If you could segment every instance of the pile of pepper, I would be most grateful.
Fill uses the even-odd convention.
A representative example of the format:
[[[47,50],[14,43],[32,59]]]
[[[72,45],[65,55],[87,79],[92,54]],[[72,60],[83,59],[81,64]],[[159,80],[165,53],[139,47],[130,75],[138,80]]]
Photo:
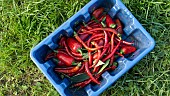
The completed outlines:
[[[56,62],[57,65],[54,71],[63,75],[66,77],[70,78],[71,81],[73,81],[72,86],[75,87],[83,87],[92,82],[98,84],[100,84],[99,78],[100,78],[102,73],[106,71],[113,70],[116,68],[115,63],[117,58],[121,56],[122,57],[123,57],[136,51],[136,49],[133,45],[133,42],[129,42],[122,40],[121,36],[123,35],[122,25],[119,19],[112,19],[109,15],[104,13],[104,8],[97,8],[92,14],[92,18],[89,22],[85,24],[84,22],[81,24],[79,29],[75,32],[73,37],[64,37],[63,35],[59,41],[59,48],[58,48],[46,56],[45,61],[51,59]]]

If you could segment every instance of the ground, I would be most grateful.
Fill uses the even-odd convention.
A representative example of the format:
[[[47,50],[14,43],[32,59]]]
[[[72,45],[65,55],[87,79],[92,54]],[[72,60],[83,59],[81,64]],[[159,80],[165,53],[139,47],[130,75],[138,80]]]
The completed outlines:
[[[41,96],[50,96],[59,95],[58,93],[45,77],[31,60],[29,54],[30,54],[30,50],[44,38],[47,36],[85,5],[85,4],[91,0],[0,0],[0,96],[14,95],[21,96],[28,96],[32,95]],[[110,87],[100,95],[105,96],[116,95],[120,96],[124,95],[126,96],[131,95],[140,96],[138,95],[151,96],[169,96],[170,94],[170,42],[170,0],[123,0],[123,2],[155,40],[156,44],[155,49],[151,52],[144,58],[132,69],[115,83],[114,85]]]

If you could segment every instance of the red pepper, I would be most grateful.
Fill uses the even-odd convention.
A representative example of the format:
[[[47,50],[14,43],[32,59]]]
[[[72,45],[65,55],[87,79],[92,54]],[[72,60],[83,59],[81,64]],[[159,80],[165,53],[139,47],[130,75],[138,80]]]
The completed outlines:
[[[64,63],[61,61],[55,58],[53,58],[53,60],[57,65],[58,66],[62,67],[60,66],[66,66],[65,63]]]
[[[88,51],[88,57],[89,55],[88,59],[89,58],[88,62],[89,60],[89,66],[93,65],[92,64],[92,60],[94,60],[92,58],[91,51]]]
[[[114,54],[120,45],[120,40],[119,42],[111,53],[112,54],[107,55],[102,61],[104,62],[114,55]]]
[[[74,73],[78,71],[80,69],[81,63],[78,64],[78,65],[71,69],[55,69],[56,72],[65,73]]]
[[[94,78],[92,74],[89,69],[89,65],[87,61],[85,61],[85,70],[88,75],[92,80],[94,82],[98,84],[100,84],[100,82]]]
[[[99,40],[104,38],[104,36],[98,37],[93,39],[93,40],[96,41],[100,40]],[[103,42],[103,43],[105,43]],[[104,44],[103,45],[104,45]]]
[[[76,39],[72,38],[68,38],[67,40],[67,44],[72,51],[76,53],[77,52],[78,52],[82,53],[80,49],[82,48],[82,46]]]
[[[103,50],[100,56],[100,60],[106,52],[106,50],[107,52],[110,45],[109,43],[105,46],[104,46]]]
[[[92,66],[95,66],[98,62],[100,59],[101,51],[102,50],[98,49],[98,56],[95,62]],[[90,42],[97,48],[99,47],[97,43],[93,41],[94,42]]]
[[[102,40],[101,38],[98,42],[99,47],[100,46],[103,46],[104,44],[103,38]]]
[[[96,59],[97,59],[98,55],[97,51],[93,56],[93,60]]]
[[[83,42],[84,40],[85,42],[86,38],[90,35],[88,34],[80,34],[79,36]]]
[[[135,43],[133,42],[129,42],[122,40],[121,39],[121,43],[128,45],[133,45]],[[120,39],[116,38],[117,41],[120,41]]]
[[[53,52],[49,54],[48,54],[45,59],[46,62],[47,60],[54,57],[54,52]]]
[[[102,36],[104,36],[104,34],[97,34],[92,36],[91,36],[87,42],[87,46],[89,46],[92,39]]]
[[[113,51],[114,47],[114,34],[112,34],[111,39],[111,53]],[[114,55],[113,55],[110,60],[110,64],[112,64],[114,60]]]
[[[62,67],[57,67],[53,69],[56,70],[69,70],[75,67],[66,67],[60,68]]]
[[[123,34],[122,25],[119,19],[116,19],[115,21],[117,25],[117,29],[115,29],[119,32],[117,33]]]
[[[115,29],[109,28],[95,28],[89,31],[86,31],[86,33],[94,34],[94,32],[103,31],[111,32],[117,35],[118,35],[117,31]]]
[[[107,45],[109,41],[108,40],[108,35],[106,31],[104,31],[105,37],[105,41],[104,46],[106,46]]]
[[[69,73],[66,75],[70,76],[74,76],[76,74],[84,72],[84,69],[85,65],[83,63],[81,67],[77,72],[73,73]]]
[[[74,36],[77,40],[78,41],[89,51],[94,51],[98,49],[103,48],[103,46],[101,46],[98,48],[91,48],[86,45],[74,31]]]
[[[69,55],[76,60],[83,60],[82,56],[80,57],[73,56],[68,48],[68,45],[67,47],[66,42],[64,42],[64,45],[66,50],[68,54]]]
[[[92,16],[96,18],[96,19],[100,17],[103,13],[104,9],[103,7],[96,9],[92,14]]]
[[[111,28],[115,28],[116,26],[115,22],[114,22],[110,16],[111,15],[106,15],[106,25]]]
[[[59,44],[58,42],[59,46],[63,47],[64,46],[63,42],[66,41],[66,37],[62,37],[59,42]]]
[[[120,50],[121,55],[122,54],[126,54],[124,55],[132,53],[136,51],[136,48],[133,46],[123,46]]]
[[[68,55],[64,52],[60,51],[57,51],[57,52],[55,56],[56,58],[66,64],[66,66],[70,66],[75,65],[75,61],[74,58]]]
[[[74,87],[78,87],[82,88],[89,84],[92,80],[93,79],[90,79],[86,80],[82,82],[77,83],[71,86]],[[100,73],[95,75],[95,78],[98,79],[99,79],[102,74],[106,71],[113,70],[117,67],[116,66],[112,66],[110,67],[105,69]]]

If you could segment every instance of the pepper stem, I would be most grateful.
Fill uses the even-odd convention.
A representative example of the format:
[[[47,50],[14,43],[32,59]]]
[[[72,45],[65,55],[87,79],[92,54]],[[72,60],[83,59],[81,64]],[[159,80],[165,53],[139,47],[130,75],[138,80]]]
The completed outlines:
[[[124,54],[124,51],[122,50],[120,50],[120,54]]]
[[[108,27],[113,28],[117,27],[116,26],[116,24],[112,24]]]
[[[78,64],[76,62],[72,62],[71,66],[72,64],[73,66]]]
[[[74,30],[74,36],[78,35],[77,34]]]
[[[81,48],[78,48],[77,51],[82,55],[83,54]]]
[[[87,53],[83,53],[82,56],[85,60],[86,59],[88,58],[88,54]]]

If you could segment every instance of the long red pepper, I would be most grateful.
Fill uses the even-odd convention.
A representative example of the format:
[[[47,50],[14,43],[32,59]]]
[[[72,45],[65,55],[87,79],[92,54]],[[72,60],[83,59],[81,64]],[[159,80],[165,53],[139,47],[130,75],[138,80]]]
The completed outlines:
[[[74,56],[81,57],[82,57],[82,54],[80,53],[76,53],[72,51],[70,51],[72,55],[73,53]]]
[[[100,59],[101,59],[106,52],[107,50],[108,52],[108,49],[110,45],[111,44],[107,44],[103,49],[102,54],[101,52]]]
[[[93,33],[93,32],[100,31],[106,31],[111,32],[117,35],[118,35],[116,30],[111,28],[95,28],[89,31],[86,31],[86,33],[94,34]]]
[[[98,48],[91,48],[86,45],[79,37],[74,31],[75,36],[74,34],[74,36],[77,40],[78,41],[89,51],[94,51],[98,49],[103,48],[103,46],[101,46]]]
[[[69,67],[57,67],[53,69],[55,70],[69,70],[73,68],[75,68],[71,66]]]
[[[92,40],[97,41],[104,38],[104,36],[102,36],[100,37],[95,38]]]
[[[97,37],[104,36],[104,34],[99,34],[95,35],[92,35],[92,38],[91,36],[87,42],[87,46],[89,46],[92,39],[96,38]]]
[[[64,46],[63,42],[66,41],[66,37],[62,37],[59,42],[59,44],[58,42],[59,46],[62,46],[60,47]]]
[[[126,42],[128,41],[121,40],[121,43],[128,45],[133,45],[135,43],[133,42]],[[116,38],[114,38],[118,41],[120,41],[120,39]]]
[[[115,29],[119,32],[117,33],[123,34],[122,25],[119,19],[116,19],[115,21],[117,25],[117,29]]]
[[[100,46],[103,46],[104,44],[103,38],[102,40],[101,38],[98,42],[99,47]]]
[[[71,76],[72,76],[79,73],[83,72],[84,70],[85,65],[83,63],[81,67],[77,72],[73,73],[69,73],[66,75]]]
[[[80,69],[81,63],[78,64],[78,65],[71,69],[66,70],[68,69],[62,70],[64,69],[60,69],[56,70],[58,69],[54,70],[57,72],[64,73],[72,73],[76,72]]]
[[[70,49],[69,51],[67,44],[66,46],[66,42],[64,42],[64,45],[66,50],[68,54],[69,55],[75,59],[78,60],[83,60],[83,58],[82,57],[78,57],[74,56],[70,53]]]
[[[45,59],[45,61],[46,61],[51,58],[53,58],[55,53],[53,52],[49,54],[48,54]]]
[[[113,51],[114,47],[114,34],[112,34],[111,39],[111,53]],[[110,60],[110,64],[112,64],[114,60],[114,55],[113,55]]]
[[[80,37],[82,41],[86,40],[89,35],[90,34],[80,34],[79,37]]]
[[[95,66],[98,62],[100,59],[101,51],[102,50],[98,49],[98,57],[97,58],[92,66]],[[94,42],[90,42],[97,48],[99,47],[97,43],[93,41]]]
[[[86,81],[74,84],[73,87],[78,87],[83,88],[84,87],[92,81],[93,80],[90,79],[86,80]],[[104,69],[101,73],[97,74],[96,74],[95,78],[96,76],[96,79],[99,79],[102,74],[106,71],[113,70],[116,68],[115,66],[111,66],[111,67]]]
[[[88,59],[89,63],[89,66],[92,66],[92,60],[93,60],[91,52],[92,51],[88,51],[89,61]]]
[[[102,61],[104,62],[112,56],[113,56],[116,51],[120,45],[120,40],[119,42],[111,53],[112,54],[107,55]]]
[[[106,31],[104,31],[105,37],[105,41],[104,46],[106,46],[108,42],[108,35]]]
[[[88,75],[92,80],[94,82],[98,84],[100,84],[100,82],[94,78],[92,74],[89,69],[89,65],[87,61],[85,61],[85,70]]]

